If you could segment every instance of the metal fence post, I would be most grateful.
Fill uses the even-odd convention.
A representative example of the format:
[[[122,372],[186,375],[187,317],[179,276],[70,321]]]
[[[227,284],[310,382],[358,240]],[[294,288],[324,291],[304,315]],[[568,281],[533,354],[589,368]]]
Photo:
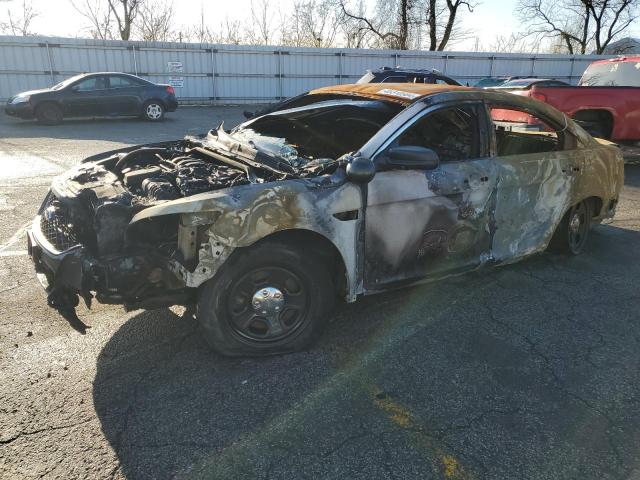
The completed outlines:
[[[278,74],[278,80],[279,78],[278,87],[278,99],[281,100],[284,98],[283,95],[283,83],[282,62],[282,51],[277,49]]]
[[[530,75],[531,77],[535,77],[536,76],[535,71],[535,65],[536,57],[534,56],[535,57],[531,57],[531,66]]]
[[[575,58],[573,55],[570,60],[570,69],[569,78],[571,84],[573,82],[574,70],[575,62]]]
[[[212,85],[212,104],[215,104],[216,100],[216,75],[217,71],[216,58],[217,49],[211,48],[211,63]]]
[[[137,58],[136,54],[135,45],[132,45],[133,58],[134,66],[134,72],[137,77],[138,74]]]
[[[45,46],[47,54],[49,66],[50,77],[52,84],[55,84],[55,82],[53,70],[53,65],[52,58],[49,46],[49,41],[45,42]]]

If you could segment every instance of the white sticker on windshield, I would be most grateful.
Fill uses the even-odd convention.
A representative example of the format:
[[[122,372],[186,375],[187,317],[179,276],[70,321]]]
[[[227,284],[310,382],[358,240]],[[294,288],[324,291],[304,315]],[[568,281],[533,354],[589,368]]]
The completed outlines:
[[[413,93],[395,90],[393,89],[383,89],[379,91],[376,93],[383,95],[387,95],[392,96],[409,99],[413,99],[420,96],[420,95]]]

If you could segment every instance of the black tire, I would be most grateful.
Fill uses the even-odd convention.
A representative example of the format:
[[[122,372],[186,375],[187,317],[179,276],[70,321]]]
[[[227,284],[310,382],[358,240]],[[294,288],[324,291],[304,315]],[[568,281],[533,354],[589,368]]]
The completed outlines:
[[[573,206],[565,215],[556,230],[549,245],[549,251],[571,255],[579,255],[584,249],[587,241],[592,219],[592,205],[590,201],[583,201]]]
[[[63,114],[62,110],[59,106],[54,103],[44,103],[37,106],[35,111],[35,115],[39,123],[46,125],[55,125],[61,123],[63,118]]]
[[[219,353],[230,356],[263,356],[303,350],[314,342],[321,334],[327,322],[327,316],[333,306],[336,294],[329,271],[317,258],[284,244],[269,241],[235,252],[212,279],[203,284],[199,289],[197,317],[203,329],[208,344]]]
[[[164,118],[165,112],[165,108],[161,101],[155,100],[150,100],[145,102],[142,109],[141,116],[145,119],[149,121],[160,121]]]

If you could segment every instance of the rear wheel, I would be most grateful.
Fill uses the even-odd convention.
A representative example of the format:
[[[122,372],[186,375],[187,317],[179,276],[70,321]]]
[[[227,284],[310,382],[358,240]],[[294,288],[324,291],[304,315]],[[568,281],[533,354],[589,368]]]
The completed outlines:
[[[61,108],[57,105],[53,103],[45,103],[40,105],[36,108],[35,115],[38,121],[43,124],[48,125],[54,125],[58,124],[62,121],[63,115]]]
[[[583,201],[572,207],[563,218],[556,231],[549,245],[549,250],[572,255],[578,255],[583,251],[587,241],[591,225],[592,213],[592,204],[588,201]]]
[[[226,355],[237,356],[244,355],[261,356],[302,350],[311,344],[321,333],[327,321],[327,315],[333,303],[335,294],[329,271],[314,257],[302,253],[287,245],[266,242],[241,252],[236,252],[214,277],[200,287],[197,316],[203,328],[208,343],[217,351]]]
[[[159,121],[163,119],[165,111],[164,106],[158,101],[152,100],[146,102],[143,106],[142,117],[150,121]]]

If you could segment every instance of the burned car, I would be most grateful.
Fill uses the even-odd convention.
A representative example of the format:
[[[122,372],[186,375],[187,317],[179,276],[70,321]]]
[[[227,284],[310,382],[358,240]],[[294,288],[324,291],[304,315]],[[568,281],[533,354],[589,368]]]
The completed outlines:
[[[221,126],[203,135],[165,143],[127,148],[90,157],[69,172],[56,177],[28,235],[30,254],[48,294],[48,303],[80,329],[83,325],[74,313],[79,299],[124,305],[128,309],[194,305],[208,343],[226,355],[263,355],[304,349],[320,334],[336,298],[354,302],[357,297],[487,266],[513,262],[551,247],[571,255],[583,251],[591,224],[613,216],[623,182],[623,160],[615,144],[593,138],[561,112],[536,100],[503,93],[462,87],[415,84],[363,84],[320,88],[285,103],[282,109],[245,122],[228,131]]]

